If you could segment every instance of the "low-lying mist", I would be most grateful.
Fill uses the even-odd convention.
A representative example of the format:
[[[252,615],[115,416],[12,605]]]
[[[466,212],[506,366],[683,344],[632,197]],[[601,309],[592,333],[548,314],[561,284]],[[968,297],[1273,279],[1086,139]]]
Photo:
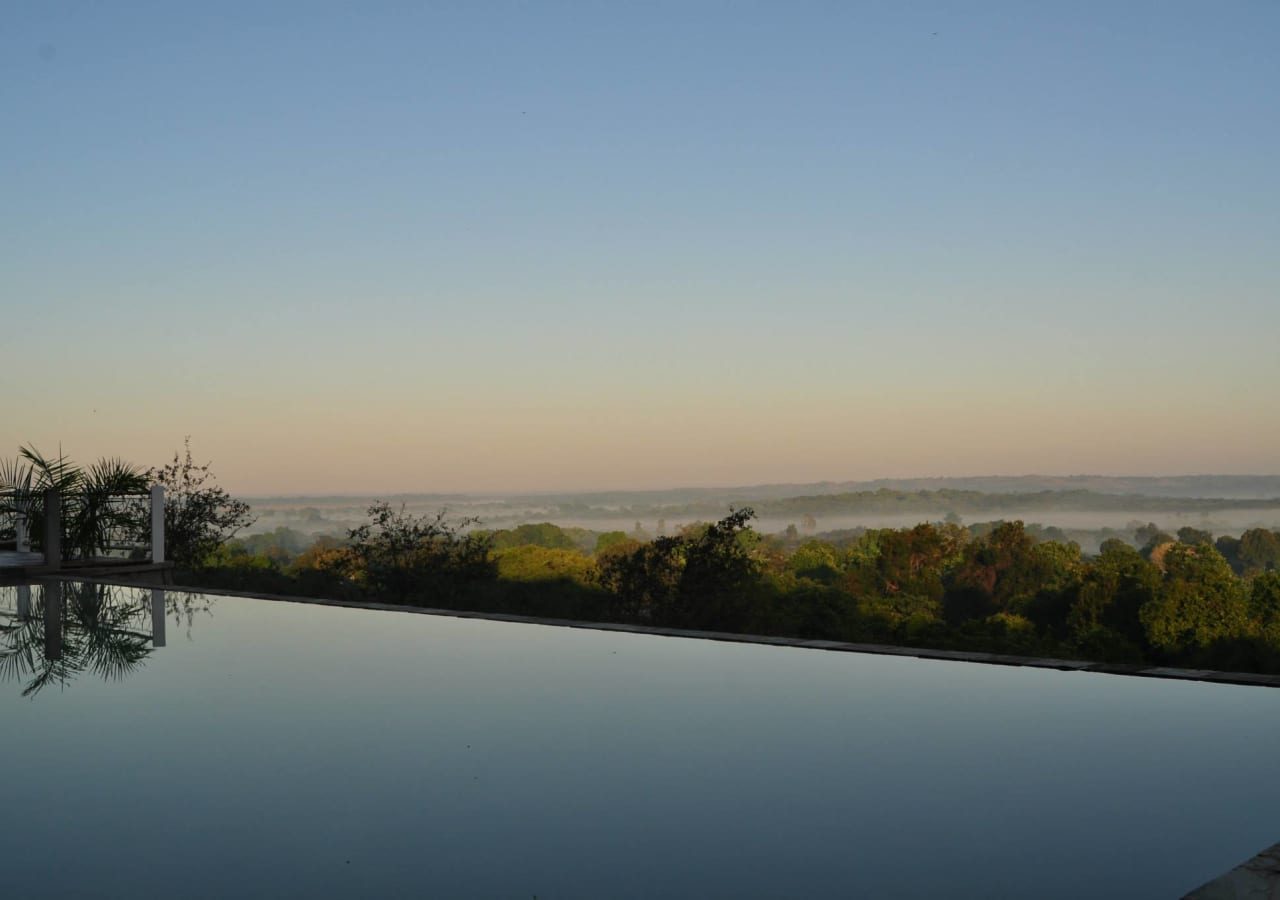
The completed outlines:
[[[307,497],[250,499],[257,520],[246,534],[268,532],[282,527],[305,535],[341,537],[364,520],[367,507],[377,499],[388,499],[416,515],[432,515],[445,508],[452,519],[478,518],[478,527],[497,530],[540,521],[599,532],[621,531],[642,537],[673,533],[692,523],[716,520],[732,507],[750,506],[758,512],[753,526],[763,533],[787,533],[804,537],[874,528],[901,528],[935,520],[970,526],[986,522],[1021,520],[1056,539],[1076,541],[1086,553],[1095,553],[1103,540],[1115,537],[1135,542],[1134,533],[1148,524],[1172,535],[1183,526],[1234,537],[1251,528],[1280,529],[1280,476],[1201,476],[1163,479],[1105,478],[1093,475],[1066,478],[930,479],[859,483],[547,495],[404,495],[397,497]],[[1148,488],[1151,494],[1133,493],[1135,487]]]

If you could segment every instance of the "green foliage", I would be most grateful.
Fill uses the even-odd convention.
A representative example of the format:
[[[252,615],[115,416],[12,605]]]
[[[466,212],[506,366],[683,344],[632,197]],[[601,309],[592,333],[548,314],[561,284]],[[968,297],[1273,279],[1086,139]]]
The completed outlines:
[[[740,627],[750,616],[752,589],[762,567],[752,552],[760,540],[745,524],[755,515],[750,508],[734,511],[716,523],[686,527],[679,536],[660,537],[650,542],[616,546],[598,559],[598,583],[615,595],[626,614],[659,624],[686,627]]]
[[[787,560],[786,568],[801,578],[805,578],[828,584],[833,583],[841,574],[838,551],[833,545],[823,541],[812,540],[805,543],[795,550]]]
[[[489,551],[490,536],[436,519],[414,519],[383,504],[371,508],[371,522],[351,533],[350,544],[324,537],[285,564],[278,557],[298,536],[286,529],[227,544],[216,554],[222,586],[360,599],[364,597],[512,613],[843,640],[1138,663],[1280,671],[1280,571],[1255,570],[1242,579],[1210,544],[1163,543],[1152,561],[1122,539],[1105,540],[1097,557],[1086,558],[1075,543],[1036,539],[1052,532],[1013,522],[996,522],[969,529],[939,523],[851,532],[837,541],[790,543],[780,536],[763,539],[748,527],[752,512],[744,509],[713,523],[688,525],[677,534],[640,542],[619,531],[594,537],[595,555],[565,546],[554,526],[536,525],[519,533],[532,542]]]
[[[1101,554],[1083,573],[1066,618],[1068,637],[1080,648],[1105,647],[1109,658],[1119,655],[1127,658],[1140,653],[1146,639],[1146,630],[1140,618],[1140,611],[1154,600],[1161,578],[1159,570],[1130,546],[1118,540],[1104,542]]]
[[[149,479],[165,487],[165,519],[166,555],[181,567],[197,568],[207,563],[220,546],[254,521],[247,503],[231,497],[226,490],[217,485],[209,464],[199,465],[194,462],[188,437],[184,443],[184,452],[175,452],[171,463],[148,472]]]
[[[551,523],[540,523],[538,524],[523,524],[513,529],[494,531],[491,536],[492,545],[495,550],[501,550],[523,546],[534,546],[552,549],[562,549],[571,550],[577,547],[576,542],[561,528]]]
[[[1033,551],[1034,544],[1022,522],[1005,522],[999,524],[988,534],[969,544],[965,549],[960,563],[952,572],[947,585],[946,607],[947,619],[955,624],[969,619],[985,618],[1001,611],[1018,612],[1036,593],[1040,586],[1037,555]]]
[[[597,557],[597,583],[616,598],[618,611],[624,618],[646,622],[661,622],[676,605],[684,563],[684,547],[679,537],[663,537],[644,543],[629,539],[624,543],[613,544]]]
[[[846,557],[845,589],[859,599],[864,612],[884,622],[897,623],[913,617],[936,618],[940,613],[944,593],[943,572],[959,557],[968,533],[957,526],[925,523],[910,529],[885,529],[864,534],[850,549]]]
[[[1142,607],[1140,614],[1149,646],[1167,653],[1202,650],[1216,642],[1244,635],[1248,624],[1248,610],[1243,583],[1235,576],[1225,559],[1209,544],[1195,546],[1175,545],[1168,550],[1163,559],[1165,573],[1154,598]]]
[[[530,544],[498,550],[494,553],[499,578],[515,581],[569,580],[582,585],[590,585],[593,581],[595,568],[592,560],[576,549],[549,548],[541,545]]]
[[[609,531],[600,534],[597,539],[594,549],[594,553],[598,555],[605,553],[612,548],[627,544],[632,540],[625,532],[619,531]]]
[[[1280,571],[1270,571],[1255,576],[1250,585],[1249,614],[1269,636],[1280,637]]]
[[[48,489],[57,491],[60,503],[64,558],[90,558],[108,551],[116,540],[129,544],[145,544],[150,538],[149,507],[145,500],[120,502],[122,497],[144,495],[151,485],[146,472],[116,457],[103,458],[84,469],[61,453],[56,457],[46,457],[32,446],[20,447],[18,459],[0,461],[0,491],[13,492],[12,498],[5,501],[14,511],[24,513],[29,519],[29,532],[34,540],[42,540],[44,517],[43,495]]]
[[[286,566],[314,545],[314,540],[307,535],[286,526],[277,526],[274,530],[229,540],[224,545],[225,551],[233,556],[260,556],[281,567]]]
[[[761,570],[760,562],[752,553],[760,538],[746,526],[755,513],[749,507],[736,511],[708,526],[700,534],[684,538],[684,569],[680,579],[677,605],[669,611],[670,624],[692,627],[736,629],[744,626],[751,616],[752,589]]]
[[[1280,567],[1280,536],[1266,529],[1254,528],[1244,532],[1240,539],[1237,556],[1247,571],[1269,571]]]
[[[1225,535],[1218,538],[1214,546],[1228,562],[1237,573],[1242,573],[1244,566],[1239,557],[1240,539]]]
[[[1178,541],[1184,544],[1193,545],[1204,543],[1212,543],[1214,539],[1212,533],[1206,530],[1197,529],[1190,526],[1183,526],[1177,530],[1177,537]]]
[[[490,541],[486,535],[462,532],[477,520],[464,519],[457,523],[447,522],[445,510],[432,517],[416,517],[381,500],[367,510],[369,521],[348,532],[349,547],[332,561],[333,568],[344,577],[358,584],[373,595],[403,603],[411,600],[437,602],[454,596],[470,583],[495,577],[495,568],[490,556]]]

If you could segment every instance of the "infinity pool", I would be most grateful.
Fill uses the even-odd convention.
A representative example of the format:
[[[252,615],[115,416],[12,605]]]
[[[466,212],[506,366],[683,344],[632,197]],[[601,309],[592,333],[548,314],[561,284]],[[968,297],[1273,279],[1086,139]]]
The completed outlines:
[[[1273,777],[1280,740],[1280,690],[1145,679],[638,635],[66,583],[0,590],[0,815],[5,823],[6,896],[653,898],[657,897],[1177,898],[1280,838],[1280,780]]]

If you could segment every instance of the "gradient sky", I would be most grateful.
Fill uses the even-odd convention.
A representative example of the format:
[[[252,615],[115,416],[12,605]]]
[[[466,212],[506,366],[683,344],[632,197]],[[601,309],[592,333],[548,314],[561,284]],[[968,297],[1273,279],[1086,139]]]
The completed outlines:
[[[29,442],[85,460],[108,453],[156,464],[187,436],[229,488],[247,493],[614,488],[976,473],[1272,473],[1280,471],[1280,3],[713,3],[9,3],[0,30],[0,453]]]

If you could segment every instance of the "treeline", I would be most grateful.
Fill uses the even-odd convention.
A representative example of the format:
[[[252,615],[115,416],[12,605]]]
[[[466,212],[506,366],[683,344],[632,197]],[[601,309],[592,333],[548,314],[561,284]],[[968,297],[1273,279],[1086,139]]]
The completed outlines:
[[[757,506],[762,515],[781,516],[804,514],[819,515],[869,513],[885,514],[951,511],[958,514],[973,513],[986,514],[1003,511],[1072,511],[1095,512],[1122,511],[1145,512],[1206,512],[1233,509],[1280,509],[1280,499],[1241,499],[1164,497],[1101,493],[1089,490],[1047,490],[1031,492],[994,493],[949,489],[906,491],[883,488],[878,490],[793,497],[764,503]]]
[[[1141,548],[1117,539],[1104,541],[1097,555],[1086,556],[1074,542],[1043,539],[1019,521],[968,527],[941,522],[900,529],[868,529],[826,539],[760,535],[750,527],[750,509],[662,536],[566,529],[547,523],[497,531],[474,530],[472,522],[409,515],[386,504],[375,504],[366,523],[343,539],[323,538],[292,553],[262,534],[226,544],[198,570],[179,576],[192,584],[435,607],[762,634],[1248,671],[1280,672],[1280,533],[1258,528],[1235,538],[1186,527],[1171,536],[1150,525],[1137,530]]]
[[[763,517],[780,518],[805,515],[818,516],[871,514],[987,514],[1040,511],[1165,513],[1174,512],[1219,512],[1229,510],[1280,509],[1280,497],[1257,498],[1162,496],[1111,493],[1087,489],[1049,489],[1030,491],[988,491],[949,488],[915,489],[884,488],[748,499],[749,504]],[[593,516],[658,517],[677,519],[717,513],[724,508],[717,498],[695,495],[681,503],[660,497],[640,504],[628,496],[622,503],[605,505],[592,496],[561,500],[548,506],[555,518],[585,518]],[[743,489],[743,497],[749,496],[751,489]]]

